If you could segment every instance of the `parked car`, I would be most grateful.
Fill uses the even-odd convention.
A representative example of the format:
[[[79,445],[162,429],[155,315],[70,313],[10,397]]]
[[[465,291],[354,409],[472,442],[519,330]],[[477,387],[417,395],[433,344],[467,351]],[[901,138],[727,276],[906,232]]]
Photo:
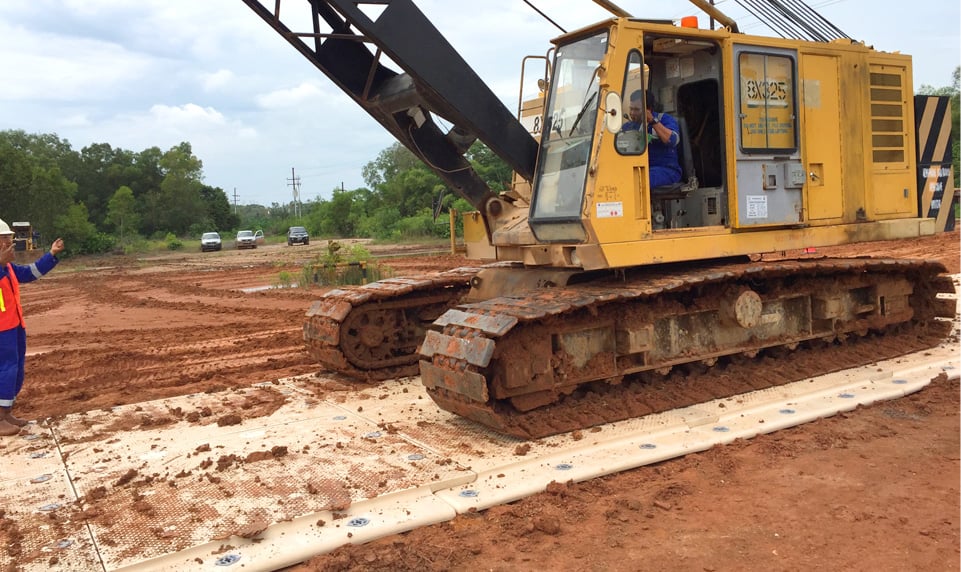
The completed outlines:
[[[235,243],[237,249],[248,248],[257,248],[257,239],[254,232],[250,230],[242,230],[237,233]]]
[[[222,248],[222,242],[219,233],[215,232],[202,233],[201,242],[201,252],[212,251],[220,251]]]
[[[296,243],[305,245],[309,245],[309,235],[305,227],[301,226],[293,226],[289,228],[287,235],[287,243],[289,247]]]

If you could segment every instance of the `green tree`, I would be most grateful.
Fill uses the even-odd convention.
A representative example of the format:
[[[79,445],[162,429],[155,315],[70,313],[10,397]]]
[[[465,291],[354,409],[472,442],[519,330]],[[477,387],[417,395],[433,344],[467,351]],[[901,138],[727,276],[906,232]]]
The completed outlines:
[[[381,151],[376,159],[366,164],[362,169],[362,175],[368,187],[373,189],[393,178],[403,171],[423,164],[410,151],[399,142],[396,142],[389,147]]]
[[[239,224],[239,217],[233,213],[227,196],[224,190],[218,187],[211,187],[204,184],[200,189],[201,198],[205,206],[206,215],[212,230],[220,231],[224,231],[236,228]]]
[[[141,221],[141,232],[146,236],[150,236],[162,230],[162,212],[160,193],[160,187],[164,177],[164,173],[160,163],[164,153],[157,147],[151,147],[138,153],[133,161],[137,174],[136,179],[129,181],[128,185],[132,189],[137,200]]]
[[[206,222],[206,209],[201,194],[202,162],[192,154],[191,145],[185,141],[164,153],[160,163],[165,173],[160,188],[159,204],[161,221],[163,228],[178,235],[184,235],[193,225]]]
[[[513,172],[507,163],[481,142],[477,140],[468,151],[467,157],[478,174],[495,193],[507,191],[511,185]]]
[[[106,220],[108,224],[112,225],[115,230],[119,231],[121,244],[126,244],[128,237],[136,235],[139,227],[139,216],[137,209],[136,201],[132,189],[126,186],[121,186],[114,194],[108,202],[108,210]]]
[[[92,221],[96,224],[102,224],[107,214],[107,205],[111,197],[119,186],[111,177],[110,169],[120,150],[114,150],[110,144],[104,143],[95,143],[83,148],[81,152],[81,167],[76,180],[78,187],[77,200],[82,202],[86,205]]]
[[[45,168],[58,167],[67,179],[75,181],[80,161],[80,155],[72,149],[69,141],[62,140],[54,134],[28,134],[21,130],[0,131],[0,139],[4,139],[13,146],[21,150],[34,159],[37,164]]]
[[[0,136],[0,204],[2,208],[0,215],[9,222],[18,221],[29,221],[35,229],[45,235],[53,231],[55,217],[63,212],[73,202],[76,186],[62,173],[61,164],[72,169],[77,157],[68,143],[53,135],[34,135],[19,131],[1,131]]]
[[[9,223],[28,211],[30,206],[30,198],[27,192],[32,181],[33,163],[27,152],[16,146],[5,137],[0,137],[0,204],[3,209],[0,216]]]
[[[87,243],[96,238],[97,228],[90,222],[87,209],[83,203],[78,203],[70,206],[65,213],[57,217],[54,227],[55,235],[63,238],[68,252],[73,253],[91,252],[87,248]]]
[[[19,218],[30,221],[33,228],[44,236],[48,236],[55,229],[57,217],[65,212],[73,205],[76,191],[76,184],[66,179],[62,174],[59,168],[55,166],[48,168],[36,166],[33,171],[31,182],[28,188],[28,193],[31,203],[26,211],[26,216]]]

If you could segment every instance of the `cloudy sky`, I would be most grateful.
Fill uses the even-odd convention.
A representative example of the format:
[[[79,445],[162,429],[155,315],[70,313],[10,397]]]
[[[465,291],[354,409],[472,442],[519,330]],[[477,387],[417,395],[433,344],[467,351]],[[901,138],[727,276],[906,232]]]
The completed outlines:
[[[0,128],[56,134],[78,150],[94,142],[139,152],[154,145],[164,150],[187,140],[204,164],[205,183],[222,188],[240,204],[284,203],[292,199],[291,168],[300,178],[301,199],[329,198],[334,188],[353,189],[364,185],[360,169],[394,141],[385,131],[239,0],[33,0],[0,2]],[[544,55],[558,29],[520,0],[415,0],[420,8],[510,109],[516,109],[520,63],[524,55]],[[915,85],[949,86],[961,56],[959,3],[955,0],[916,0],[910,3],[887,0],[807,0],[809,4],[848,35],[884,51],[900,51],[914,56]],[[590,0],[530,0],[565,30],[573,30],[610,16]],[[686,0],[615,0],[616,4],[640,17],[675,19],[697,13]],[[775,35],[730,0],[718,0],[717,6],[736,20],[744,33]],[[302,0],[285,0],[281,6],[301,6]],[[701,13],[701,26],[707,27],[707,18]]]

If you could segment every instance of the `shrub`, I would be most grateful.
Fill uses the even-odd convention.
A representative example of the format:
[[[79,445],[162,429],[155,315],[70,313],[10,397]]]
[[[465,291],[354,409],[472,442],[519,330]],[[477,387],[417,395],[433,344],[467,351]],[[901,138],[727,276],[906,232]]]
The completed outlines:
[[[112,250],[116,242],[116,238],[109,234],[98,232],[87,237],[83,242],[79,250],[79,254],[97,254],[109,252]]]
[[[183,243],[172,233],[167,233],[165,239],[164,238],[167,248],[170,250],[179,250],[183,248]]]
[[[292,285],[292,276],[288,271],[284,270],[278,274],[277,286],[281,288],[290,288]]]
[[[352,246],[349,253],[345,254],[341,244],[334,241],[328,241],[327,252],[302,269],[300,279],[300,284],[306,286],[310,284],[331,285],[343,285],[348,284],[355,285],[369,283],[391,275],[389,269],[372,260],[372,255],[363,245],[357,244]]]

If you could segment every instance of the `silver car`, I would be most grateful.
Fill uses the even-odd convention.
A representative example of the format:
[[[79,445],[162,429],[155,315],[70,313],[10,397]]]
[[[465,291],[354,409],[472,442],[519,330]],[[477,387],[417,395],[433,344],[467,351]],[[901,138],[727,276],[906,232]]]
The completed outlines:
[[[220,251],[222,248],[222,242],[219,233],[215,232],[208,232],[202,234],[201,241],[201,252],[212,251]]]
[[[257,240],[254,232],[250,230],[242,230],[237,233],[235,243],[237,249],[248,248],[257,248]]]

